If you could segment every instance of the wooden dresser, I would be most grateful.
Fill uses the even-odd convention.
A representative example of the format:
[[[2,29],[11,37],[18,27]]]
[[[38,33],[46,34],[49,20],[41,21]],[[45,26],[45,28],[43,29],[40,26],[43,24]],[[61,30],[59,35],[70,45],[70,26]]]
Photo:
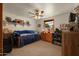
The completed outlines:
[[[79,32],[63,32],[62,35],[62,55],[69,56],[79,56]]]
[[[52,43],[53,38],[52,37],[52,33],[48,33],[42,32],[40,36],[41,36],[41,40]]]

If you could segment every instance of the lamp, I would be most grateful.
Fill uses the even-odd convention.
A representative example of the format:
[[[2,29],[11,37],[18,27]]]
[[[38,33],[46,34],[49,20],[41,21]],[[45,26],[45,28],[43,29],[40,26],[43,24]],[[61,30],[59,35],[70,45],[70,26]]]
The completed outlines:
[[[37,9],[35,10],[36,14],[35,12],[35,17],[33,18],[37,19],[41,19],[39,18],[43,17],[44,11],[42,11]]]

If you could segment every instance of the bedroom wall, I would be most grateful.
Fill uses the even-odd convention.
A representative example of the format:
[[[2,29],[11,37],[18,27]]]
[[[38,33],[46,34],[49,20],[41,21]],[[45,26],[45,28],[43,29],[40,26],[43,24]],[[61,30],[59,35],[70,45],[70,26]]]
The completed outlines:
[[[68,13],[59,14],[61,15],[54,16],[54,22],[55,26],[54,24],[55,28],[59,28],[60,30],[60,24],[68,24],[69,18],[69,13],[71,12],[66,12]]]
[[[36,20],[28,18],[14,14],[10,12],[4,10],[3,17],[4,21],[5,19],[5,17],[8,16],[12,18],[13,19],[17,19],[15,18],[20,19],[22,19],[26,21],[29,21],[31,25],[29,26],[25,25],[25,26],[20,25],[14,26],[14,29],[17,30],[35,30],[41,32],[42,30],[43,28],[44,30],[44,21],[45,19]],[[60,24],[68,23],[69,17],[69,12],[68,12],[66,13],[65,13],[54,16],[54,29],[57,28],[61,29],[60,28]],[[37,27],[37,24],[41,24],[41,27]],[[12,24],[12,26],[13,26],[13,25]]]
[[[14,26],[14,28],[15,30],[25,30],[26,29],[26,30],[36,30],[40,32],[42,31],[42,29],[44,29],[44,21],[46,19],[34,20],[34,19],[27,18],[27,16],[26,15],[23,15],[23,14],[21,15],[21,13],[20,13],[20,16],[18,12],[18,16],[16,12],[14,12],[14,10],[12,9],[9,11],[10,8],[9,7],[7,8],[7,4],[6,7],[3,8],[3,10],[4,12],[3,12],[3,17],[5,21],[5,18],[7,16],[11,17],[12,19],[22,19],[22,20],[29,21],[31,25],[30,26],[27,26],[27,25],[23,26],[21,25]],[[56,27],[54,29],[56,28],[59,28],[60,27],[60,24],[63,24],[63,23],[68,23],[68,20],[69,20],[69,11],[65,13],[54,16],[54,20],[56,20],[54,21],[54,26]],[[37,24],[41,24],[41,27],[37,27]],[[17,10],[17,7],[15,11],[19,11]],[[13,12],[11,10],[13,10]],[[5,6],[5,5],[4,5]],[[22,12],[23,13],[23,12]],[[12,25],[13,26],[13,25]],[[11,26],[10,26],[11,27]]]
[[[29,21],[30,22],[30,26],[24,25],[25,26],[19,25],[13,26],[15,25],[11,24],[10,25],[9,27],[13,27],[14,30],[36,30],[36,21],[33,19],[28,18],[14,14],[10,12],[6,11],[5,10],[4,8],[3,11],[4,9],[3,14],[3,19],[4,21],[6,16],[10,17],[14,20],[15,19],[21,19],[25,21]]]
[[[60,24],[67,24],[69,19],[69,13],[71,12],[68,12],[54,16],[54,29],[57,28],[61,29],[60,28]],[[38,20],[37,23],[37,24],[41,24],[41,27],[38,27],[37,29],[40,33],[42,30],[43,28],[44,30],[44,20],[46,19],[40,19],[42,20]]]

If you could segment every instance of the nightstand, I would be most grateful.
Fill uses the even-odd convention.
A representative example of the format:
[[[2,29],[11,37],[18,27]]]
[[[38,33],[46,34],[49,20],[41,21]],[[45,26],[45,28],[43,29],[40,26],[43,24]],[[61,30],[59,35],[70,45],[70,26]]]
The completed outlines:
[[[11,52],[12,50],[12,45],[13,41],[12,40],[12,34],[10,33],[3,33],[3,54],[5,55]]]

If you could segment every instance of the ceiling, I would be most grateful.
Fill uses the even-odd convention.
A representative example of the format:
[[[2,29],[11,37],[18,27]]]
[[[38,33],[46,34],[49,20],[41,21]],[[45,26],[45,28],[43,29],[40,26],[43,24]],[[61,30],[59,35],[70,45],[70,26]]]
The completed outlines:
[[[45,14],[44,12],[45,16],[46,17],[58,15],[63,13],[70,12],[72,10],[73,10],[74,7],[78,5],[79,4],[71,3],[5,3],[4,6],[4,10],[8,12],[14,13],[14,14],[22,16],[28,16],[26,17],[31,16],[27,13],[30,11],[34,12],[32,11],[35,9],[39,9],[44,10]]]

